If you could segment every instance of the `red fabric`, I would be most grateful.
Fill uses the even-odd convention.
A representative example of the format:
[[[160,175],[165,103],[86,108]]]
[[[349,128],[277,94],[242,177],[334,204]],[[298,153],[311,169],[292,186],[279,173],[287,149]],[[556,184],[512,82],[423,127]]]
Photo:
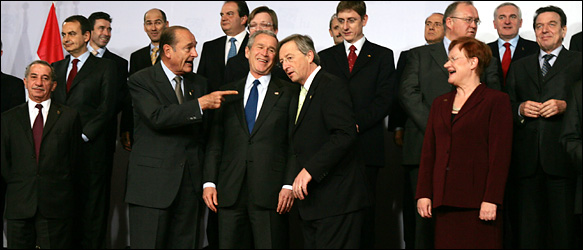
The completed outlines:
[[[40,147],[42,138],[43,130],[43,119],[42,110],[43,106],[41,104],[37,104],[35,107],[39,109],[39,112],[33,124],[33,135],[35,148],[36,158],[37,164],[39,160]]]
[[[506,47],[505,53],[503,54],[502,65],[504,81],[504,86],[506,83],[506,78],[507,74],[511,61],[511,57],[510,42],[509,44],[508,42],[503,45]]]
[[[55,8],[54,3],[51,6],[40,43],[38,48],[37,53],[40,59],[51,63],[64,59],[62,48],[61,39],[59,28],[59,24],[57,20]]]
[[[348,60],[349,68],[350,72],[352,72],[353,67],[357,57],[355,51],[356,49],[354,45],[351,45],[350,50],[350,52],[348,56]]]
[[[79,59],[74,59],[72,62],[73,66],[70,72],[69,73],[67,80],[67,93],[69,92],[71,85],[76,75],[78,70],[77,65],[77,64],[79,61]]]

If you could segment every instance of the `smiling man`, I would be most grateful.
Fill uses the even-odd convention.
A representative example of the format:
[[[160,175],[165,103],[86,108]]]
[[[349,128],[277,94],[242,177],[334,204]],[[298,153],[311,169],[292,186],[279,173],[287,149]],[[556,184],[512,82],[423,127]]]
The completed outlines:
[[[525,39],[519,35],[519,30],[522,25],[522,16],[520,8],[516,4],[507,2],[498,6],[494,12],[494,17],[493,24],[499,36],[497,40],[488,44],[492,51],[493,57],[498,60],[498,75],[502,84],[502,90],[505,90],[506,77],[511,64],[519,59],[529,55],[537,53],[539,48],[536,42]]]
[[[202,160],[204,156],[205,131],[203,126],[204,116],[207,110],[219,108],[224,99],[223,95],[237,94],[236,90],[208,93],[207,83],[205,78],[193,73],[193,61],[198,55],[196,49],[197,42],[193,34],[186,28],[179,26],[172,26],[163,31],[160,39],[161,59],[155,65],[130,76],[128,84],[133,102],[135,117],[135,142],[130,155],[127,178],[125,201],[129,204],[130,230],[130,237],[132,248],[141,249],[161,248],[166,249],[187,249],[200,248],[202,243],[198,241],[197,229],[201,219],[202,204],[200,198],[202,194]]]

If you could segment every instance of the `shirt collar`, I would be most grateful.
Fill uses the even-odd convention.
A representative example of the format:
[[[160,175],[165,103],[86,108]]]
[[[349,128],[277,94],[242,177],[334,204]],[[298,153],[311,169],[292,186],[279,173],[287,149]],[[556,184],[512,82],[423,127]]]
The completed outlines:
[[[355,53],[358,55],[360,52],[366,39],[364,36],[362,38],[352,44],[343,39],[343,41],[347,55],[350,53],[350,49],[351,45],[354,45],[356,49]]]
[[[511,47],[516,48],[519,39],[519,35],[516,35],[516,36],[508,41],[506,41],[502,40],[504,39],[498,38],[498,47],[501,48],[505,46],[503,45],[507,42],[510,43]]]
[[[162,60],[161,62],[162,68],[169,81],[173,86],[174,84],[172,82],[177,75],[172,72],[165,64]],[[182,76],[181,77],[182,79]]]
[[[238,42],[240,44],[242,43],[247,33],[246,30],[243,30],[242,32],[234,36],[234,37],[237,41],[235,42]],[[227,36],[227,43],[231,43],[229,41],[229,39],[233,37],[231,36]]]
[[[260,84],[263,88],[267,88],[271,79],[271,73],[268,74],[263,76],[256,80],[259,80]],[[251,89],[253,85],[253,82],[257,79],[250,73],[252,72],[249,72],[246,79],[245,89]]]
[[[303,86],[308,92],[309,90],[309,89],[313,80],[314,80],[316,74],[320,71],[321,67],[322,66],[318,66],[310,75],[307,79],[304,85]]]
[[[563,47],[562,45],[549,53],[554,55],[554,59],[558,58],[559,54]],[[543,60],[542,59],[544,55],[549,54],[545,52],[541,49],[540,48],[539,57],[538,55],[539,60]]]
[[[447,56],[449,56],[449,45],[451,44],[451,40],[449,40],[445,35],[443,41],[445,49]]]
[[[98,54],[96,56],[100,58],[102,58],[106,50],[106,48],[105,47],[97,49]],[[95,50],[88,42],[87,47],[89,52],[91,53]]]

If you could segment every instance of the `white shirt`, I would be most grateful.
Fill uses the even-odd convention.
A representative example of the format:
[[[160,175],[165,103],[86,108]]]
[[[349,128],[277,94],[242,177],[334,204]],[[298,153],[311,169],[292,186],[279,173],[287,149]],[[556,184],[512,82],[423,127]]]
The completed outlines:
[[[449,47],[451,43],[451,39],[450,41],[447,37],[444,36],[444,37],[443,41],[447,57],[448,55],[449,57]]]
[[[69,64],[68,65],[66,78],[67,77],[68,79],[69,75],[69,74],[73,67],[73,63],[72,63],[74,59],[79,59],[79,62],[77,62],[77,72],[79,72],[89,56],[90,52],[88,51],[87,51],[81,55],[77,58],[76,58],[71,55]]]
[[[258,97],[257,110],[255,119],[257,119],[267,92],[268,87],[271,77],[271,72],[270,74],[263,76],[258,79],[260,83],[257,87],[258,91]],[[244,100],[243,104],[245,108],[252,88],[253,86],[253,82],[256,80],[253,75],[249,72],[247,77],[246,82],[244,89]]]
[[[504,53],[505,53],[506,49],[504,45],[507,42],[500,38],[498,38],[497,43],[498,41],[499,54],[500,58],[500,62],[502,62]],[[519,38],[519,35],[516,35],[516,36],[508,41],[509,44],[510,42],[511,58],[512,58],[514,53],[516,49]]]
[[[28,102],[28,107],[30,119],[31,127],[32,128],[40,110],[36,108],[37,102],[30,100]],[[51,103],[51,98],[40,103],[43,107],[41,111],[42,111],[43,119],[43,128],[46,123],[47,117],[48,117],[48,113]]]
[[[247,34],[246,30],[243,30],[242,32],[234,36],[235,40],[236,39],[235,43],[237,55],[240,50],[241,44],[245,38],[246,34]],[[227,36],[226,40],[225,49],[225,66],[228,60],[228,54],[231,47],[230,37],[231,38],[233,38],[233,36]]]
[[[549,60],[549,64],[553,67],[554,63],[558,57],[561,50],[562,50],[563,46],[559,46],[559,47],[549,53],[555,55]],[[541,49],[539,53],[538,60],[539,58],[539,65],[541,69],[543,65],[544,64],[544,60],[543,56],[547,54],[546,52],[545,52]]]
[[[166,63],[161,63],[162,67],[163,70],[168,79],[171,84],[172,90],[174,90],[176,86],[176,82],[174,78],[177,76],[177,75],[172,72],[165,64]],[[181,89],[184,96],[184,91],[185,91],[184,87],[184,83],[183,78],[184,77],[180,76],[181,80]]]
[[[313,82],[314,79],[316,74],[320,71],[321,67],[322,66],[318,66],[310,75],[306,80],[306,81],[303,86],[308,92],[312,82]]]
[[[97,49],[97,54],[95,56],[99,58],[102,58],[106,50],[106,48],[105,47]],[[87,47],[89,52],[91,53],[95,50],[88,42]]]
[[[345,47],[345,51],[348,58],[348,56],[350,52],[350,49],[351,45],[354,45],[356,49],[355,52],[355,53],[357,56],[357,58],[359,54],[365,41],[366,40],[364,36],[362,38],[352,44],[343,39],[343,42]]]

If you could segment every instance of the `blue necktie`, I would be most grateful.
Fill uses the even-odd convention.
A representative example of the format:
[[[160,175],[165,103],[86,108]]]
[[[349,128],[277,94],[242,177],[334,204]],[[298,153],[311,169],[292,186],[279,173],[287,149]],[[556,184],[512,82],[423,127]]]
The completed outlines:
[[[236,47],[235,42],[238,41],[234,38],[230,38],[229,41],[230,43],[231,41],[231,46],[229,51],[228,54],[227,60],[231,58],[236,55],[237,51],[236,52]]]
[[[545,77],[549,70],[550,70],[551,66],[549,62],[551,58],[555,55],[551,54],[547,54],[543,56],[544,61],[541,70],[542,76]]]
[[[248,126],[249,131],[250,135],[252,131],[255,123],[256,114],[257,114],[258,95],[258,91],[257,87],[260,83],[258,79],[253,82],[253,86],[249,95],[245,108],[245,115]]]

